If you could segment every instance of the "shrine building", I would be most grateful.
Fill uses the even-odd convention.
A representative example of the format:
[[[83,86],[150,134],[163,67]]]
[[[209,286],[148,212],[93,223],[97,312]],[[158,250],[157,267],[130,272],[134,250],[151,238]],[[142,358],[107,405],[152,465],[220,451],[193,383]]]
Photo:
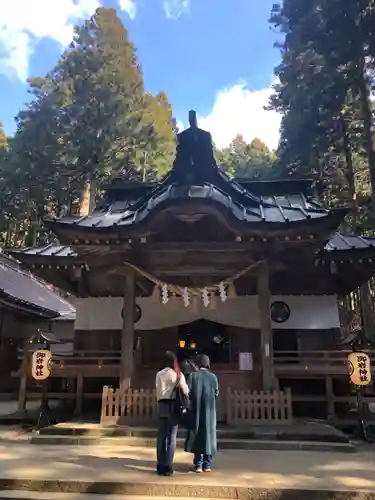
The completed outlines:
[[[93,402],[99,407],[108,387],[141,398],[148,394],[149,416],[154,412],[153,390],[156,371],[160,369],[166,349],[176,351],[180,359],[196,353],[208,354],[220,384],[220,421],[250,420],[250,409],[233,415],[232,405],[262,405],[266,397],[273,416],[281,404],[287,407],[286,421],[292,417],[347,418],[352,400],[346,363],[347,354],[342,344],[358,311],[358,289],[375,274],[375,240],[338,231],[348,210],[326,208],[320,203],[316,181],[291,179],[264,181],[233,179],[216,164],[210,133],[197,128],[195,113],[191,111],[189,128],[178,134],[177,152],[171,171],[158,183],[116,181],[107,187],[104,202],[80,216],[66,216],[45,223],[58,239],[59,244],[10,252],[25,266],[47,281],[77,296],[73,355],[54,359],[48,397],[72,401],[79,415]],[[21,379],[20,410],[35,388],[25,354],[25,361],[16,374]],[[367,390],[369,399],[373,394],[371,386]],[[257,420],[266,420],[265,413]]]

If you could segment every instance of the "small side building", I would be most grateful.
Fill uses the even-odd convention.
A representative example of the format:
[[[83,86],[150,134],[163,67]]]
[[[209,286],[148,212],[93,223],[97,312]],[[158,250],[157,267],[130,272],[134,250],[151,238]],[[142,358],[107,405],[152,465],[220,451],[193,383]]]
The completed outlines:
[[[59,337],[73,341],[75,314],[75,307],[69,302],[53,291],[53,287],[20,267],[19,263],[15,259],[0,252],[0,368],[1,372],[0,381],[0,393],[18,393],[17,379],[11,376],[12,372],[16,372],[20,367],[22,351],[26,343],[37,334],[39,329],[55,332]]]

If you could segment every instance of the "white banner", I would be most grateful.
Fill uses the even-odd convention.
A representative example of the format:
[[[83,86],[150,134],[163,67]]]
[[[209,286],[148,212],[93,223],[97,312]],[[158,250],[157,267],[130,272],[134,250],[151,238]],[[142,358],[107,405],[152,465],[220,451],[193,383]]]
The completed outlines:
[[[192,306],[184,307],[182,300],[173,300],[164,305],[154,298],[138,298],[136,303],[140,306],[142,313],[141,318],[135,325],[136,330],[153,330],[166,328],[188,323],[201,319],[248,329],[256,329],[260,328],[258,301],[257,296],[244,296],[227,300],[223,303],[217,300],[215,309],[205,308],[201,301],[197,301],[200,309],[196,312]],[[290,308],[290,318],[283,323],[272,323],[274,329],[298,329],[315,330],[335,328],[340,328],[337,300],[337,296],[271,296],[271,303],[275,301],[284,301]],[[87,298],[77,300],[75,330],[120,330],[122,326],[122,318],[121,313],[123,302],[122,296],[112,298]]]

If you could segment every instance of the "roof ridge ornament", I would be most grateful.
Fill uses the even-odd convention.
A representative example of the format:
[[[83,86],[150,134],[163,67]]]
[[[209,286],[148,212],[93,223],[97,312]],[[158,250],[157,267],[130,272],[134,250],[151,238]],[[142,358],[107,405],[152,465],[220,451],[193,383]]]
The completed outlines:
[[[197,117],[196,111],[194,110],[190,110],[189,113],[189,122],[190,128],[198,128]]]

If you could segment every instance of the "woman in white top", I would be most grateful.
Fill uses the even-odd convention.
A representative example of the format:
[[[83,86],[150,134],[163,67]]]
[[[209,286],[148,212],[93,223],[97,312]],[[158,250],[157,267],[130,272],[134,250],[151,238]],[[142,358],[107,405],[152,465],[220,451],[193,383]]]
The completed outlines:
[[[157,474],[169,476],[173,474],[173,464],[178,428],[178,423],[173,417],[172,406],[171,402],[176,398],[176,387],[179,386],[185,395],[188,395],[188,387],[185,378],[180,369],[176,355],[171,351],[166,351],[164,361],[164,368],[157,373],[156,378],[156,393],[158,404],[158,425],[157,452]]]

